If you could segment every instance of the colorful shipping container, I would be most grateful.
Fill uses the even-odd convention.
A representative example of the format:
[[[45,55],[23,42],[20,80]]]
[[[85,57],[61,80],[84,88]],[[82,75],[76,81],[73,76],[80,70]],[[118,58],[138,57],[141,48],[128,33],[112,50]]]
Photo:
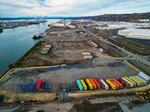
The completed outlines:
[[[117,79],[113,79],[114,83],[115,81],[119,87],[119,88],[123,88],[123,86]]]
[[[82,91],[97,89],[103,88],[104,89],[109,89],[110,86],[113,90],[124,88],[125,87],[130,88],[138,86],[143,86],[147,84],[148,83],[147,81],[149,80],[148,76],[146,76],[142,74],[143,75],[139,74],[136,76],[126,76],[119,79],[112,78],[110,79],[106,79],[105,81],[102,79],[94,78],[77,80],[76,83],[77,88],[81,91]],[[71,90],[70,88],[71,91],[77,90],[75,86],[70,86]]]
[[[120,78],[120,79],[117,80],[125,87],[130,88],[130,84],[125,81],[124,80]]]
[[[147,82],[149,82],[150,81],[150,77],[144,73],[143,72],[139,72],[138,75],[139,77],[143,79]]]
[[[42,49],[40,53],[43,54],[48,54],[49,50],[51,49],[52,45],[48,44],[46,45],[42,48]]]
[[[114,90],[118,88],[117,87],[113,82],[108,79],[106,79],[107,84]]]
[[[136,78],[132,76],[128,77],[130,78],[136,82],[138,86],[142,86],[141,85],[139,81],[135,79]]]
[[[143,81],[145,85],[147,85],[147,81],[146,81],[138,76],[137,77]]]
[[[123,77],[122,79],[127,83],[129,84],[131,88],[133,87],[133,83],[132,83],[125,78]]]
[[[80,80],[85,91],[87,90],[87,86],[84,81],[85,80]]]
[[[90,79],[91,84],[93,85],[94,89],[97,89],[97,87],[93,79]]]
[[[36,86],[37,91],[38,90],[41,89],[43,82],[42,78],[41,80],[40,78]]]
[[[104,86],[105,89],[109,89],[109,87],[106,82],[102,79],[100,79],[100,81]]]
[[[141,84],[139,85],[144,86],[145,85],[143,81],[139,78],[136,76],[132,76]]]
[[[135,81],[134,81],[128,77],[127,76],[123,77],[133,84],[134,88],[135,87],[137,86]]]
[[[92,90],[94,88],[92,84],[89,79],[86,79],[85,81],[88,86],[89,89]]]
[[[77,80],[77,84],[80,91],[83,91],[83,87],[81,81],[79,80]]]
[[[95,84],[96,84],[98,89],[102,88],[101,87],[100,83],[94,78],[93,81],[94,79]]]

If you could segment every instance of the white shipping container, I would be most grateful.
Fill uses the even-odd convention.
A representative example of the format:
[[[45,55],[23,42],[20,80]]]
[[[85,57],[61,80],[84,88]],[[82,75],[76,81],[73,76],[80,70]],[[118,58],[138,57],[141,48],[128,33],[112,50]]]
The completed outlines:
[[[109,89],[109,87],[103,79],[100,79],[100,80],[103,84],[105,87],[105,89]]]
[[[140,77],[138,75],[137,77],[143,81],[145,85],[147,85],[147,81],[146,81]]]
[[[133,85],[130,81],[129,81],[124,78],[122,78],[123,80],[129,84],[132,89]]]
[[[100,50],[98,51],[103,52],[103,49],[101,48],[98,49]]]
[[[130,78],[136,82],[138,86],[142,86],[141,85],[136,79],[131,76],[128,78]]]
[[[94,57],[92,56],[85,56],[82,58],[87,59],[92,59]]]
[[[139,72],[138,75],[139,76],[143,78],[148,82],[150,81],[150,77],[144,73],[143,72]]]

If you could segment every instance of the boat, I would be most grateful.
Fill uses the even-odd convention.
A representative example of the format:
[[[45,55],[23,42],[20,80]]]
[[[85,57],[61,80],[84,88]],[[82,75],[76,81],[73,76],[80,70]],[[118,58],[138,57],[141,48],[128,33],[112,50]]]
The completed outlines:
[[[33,35],[33,39],[36,39],[34,40],[39,39],[43,37],[44,37],[43,34],[39,34],[41,35]]]
[[[3,29],[0,29],[0,33],[4,32],[3,31]]]

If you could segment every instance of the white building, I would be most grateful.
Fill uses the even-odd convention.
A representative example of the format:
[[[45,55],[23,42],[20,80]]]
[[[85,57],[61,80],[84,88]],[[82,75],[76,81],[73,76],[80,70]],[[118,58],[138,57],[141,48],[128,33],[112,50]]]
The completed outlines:
[[[128,38],[139,39],[150,40],[150,29],[123,29],[125,30],[120,30],[118,31],[118,35],[123,36]]]

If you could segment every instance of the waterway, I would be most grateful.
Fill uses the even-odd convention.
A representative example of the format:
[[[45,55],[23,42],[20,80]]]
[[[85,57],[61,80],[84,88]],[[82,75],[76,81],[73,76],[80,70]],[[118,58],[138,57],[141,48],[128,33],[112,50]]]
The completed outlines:
[[[42,33],[48,28],[48,24],[57,20],[48,20],[48,22],[39,24],[37,25],[31,25],[27,26],[19,27],[12,29],[6,29],[1,33],[0,34],[0,75],[6,70],[7,70],[9,65],[14,63],[32,47],[37,41],[38,40],[33,40],[32,37],[34,34],[38,34]]]

